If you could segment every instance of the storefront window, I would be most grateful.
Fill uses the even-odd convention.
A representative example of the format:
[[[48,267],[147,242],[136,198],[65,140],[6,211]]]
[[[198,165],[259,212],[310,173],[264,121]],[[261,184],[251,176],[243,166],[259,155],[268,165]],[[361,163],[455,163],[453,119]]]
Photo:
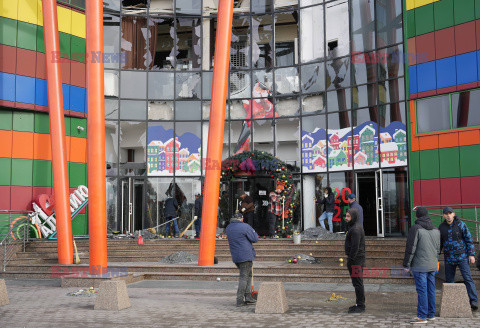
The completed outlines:
[[[148,98],[154,100],[158,99],[165,100],[169,100],[174,98],[174,88],[172,88],[172,82],[174,79],[174,74],[165,72],[148,72]]]
[[[304,63],[321,59],[325,57],[324,17],[324,6],[315,6],[302,9],[300,11],[300,30],[301,62]]]
[[[268,120],[253,120],[253,132],[254,150],[266,152],[270,154],[274,154],[274,121],[270,119]]]
[[[181,176],[190,175],[201,175],[201,122],[182,122],[180,123],[175,123],[175,137],[178,138],[178,150],[175,151],[175,176],[183,175]]]
[[[328,164],[327,160],[327,155],[328,151],[327,146],[326,119],[326,115],[315,115],[315,116],[302,117],[302,172],[326,172]]]
[[[173,175],[174,170],[175,156],[178,151],[178,143],[177,145],[177,149],[174,149],[174,136],[173,123],[163,122],[165,123],[149,123],[148,128],[147,166],[149,176],[158,176]]]
[[[378,111],[376,107],[361,109],[352,111],[353,141],[353,160],[355,169],[361,169],[378,168],[379,164],[378,147]]]
[[[374,8],[375,2],[368,0],[352,0],[351,3],[352,37],[352,52],[361,52],[373,50],[375,47],[375,15]]]
[[[417,133],[423,133],[446,130],[450,129],[450,106],[448,94],[443,96],[435,97],[418,100],[416,103],[416,117]]]
[[[473,90],[459,93],[452,94],[452,108],[453,128],[459,128],[475,126],[480,126],[480,110],[478,106],[480,102],[480,90]]]
[[[116,121],[105,121],[105,144],[106,166],[106,174],[114,176],[118,174],[118,126]]]
[[[301,134],[300,124],[300,120],[297,118],[291,118],[289,119],[278,119],[275,121],[276,129],[276,155],[280,160],[284,161],[299,170],[301,166],[300,163],[300,150],[301,148],[299,142]]]

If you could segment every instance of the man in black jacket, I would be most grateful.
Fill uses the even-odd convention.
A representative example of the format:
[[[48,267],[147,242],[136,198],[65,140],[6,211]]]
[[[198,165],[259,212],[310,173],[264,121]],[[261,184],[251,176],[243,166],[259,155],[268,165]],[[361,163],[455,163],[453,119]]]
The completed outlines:
[[[323,229],[325,229],[325,222],[324,224],[325,219],[328,219],[329,230],[332,234],[333,232],[333,217],[335,205],[335,198],[333,194],[332,190],[329,186],[324,189],[324,197],[321,203],[325,206],[324,211],[320,217],[318,219]]]
[[[194,214],[197,218],[194,224],[196,233],[195,238],[200,238],[201,226],[201,221],[203,202],[203,198],[201,194],[198,194],[194,197],[196,198],[195,203],[195,209]]]
[[[173,222],[168,223],[166,226],[166,237],[167,235],[168,237],[171,224],[173,223],[174,230],[176,239],[179,235],[179,230],[176,218],[177,216],[177,211],[179,207],[178,203],[176,199],[170,196],[165,200],[164,209],[164,215],[166,219],[167,222],[173,220]]]
[[[362,226],[358,220],[359,216],[358,210],[354,208],[349,208],[346,214],[346,218],[348,229],[345,240],[345,253],[347,256],[347,265],[351,278],[353,287],[355,288],[356,300],[356,305],[349,308],[348,313],[361,313],[365,311],[365,295],[363,281],[363,268],[365,265],[365,234]]]

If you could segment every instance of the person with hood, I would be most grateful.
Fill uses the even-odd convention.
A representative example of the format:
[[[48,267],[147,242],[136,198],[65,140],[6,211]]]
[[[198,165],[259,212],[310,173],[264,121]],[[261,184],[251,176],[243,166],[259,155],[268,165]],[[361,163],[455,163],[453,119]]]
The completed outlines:
[[[197,218],[195,222],[194,221],[195,229],[196,232],[195,237],[196,239],[200,238],[201,226],[201,221],[203,202],[203,197],[201,193],[195,195],[194,212],[194,214]]]
[[[462,275],[469,298],[471,307],[474,311],[478,310],[478,299],[475,284],[471,276],[470,265],[475,263],[475,250],[472,237],[466,224],[459,219],[455,214],[454,210],[450,207],[444,207],[443,212],[444,221],[440,224],[439,228],[441,236],[441,248],[443,248],[445,261],[445,277],[446,283],[453,283],[455,276],[457,265]]]
[[[364,219],[363,216],[363,209],[361,205],[356,201],[356,195],[352,193],[349,195],[348,196],[348,201],[350,205],[350,208],[356,208],[359,212],[359,223],[363,226]]]
[[[345,239],[345,253],[347,257],[347,267],[349,271],[356,296],[356,304],[348,309],[348,313],[361,313],[365,311],[365,296],[363,280],[363,267],[365,267],[365,235],[363,227],[359,221],[359,211],[355,208],[347,209],[346,218],[348,230]]]
[[[333,234],[333,219],[335,204],[335,198],[333,194],[332,190],[329,186],[324,189],[324,197],[321,203],[325,206],[324,211],[318,219],[323,229],[326,229],[324,221],[328,218],[329,231]]]
[[[252,244],[258,241],[258,236],[254,229],[248,224],[243,222],[243,217],[239,212],[231,218],[230,223],[225,230],[227,237],[232,258],[232,260],[240,271],[239,282],[237,291],[236,302],[237,307],[243,306],[249,304],[253,304],[257,301],[251,296],[250,288],[252,279],[253,261],[256,255],[256,253]]]
[[[438,270],[438,259],[440,251],[440,231],[435,228],[428,215],[428,210],[424,207],[417,207],[416,214],[417,219],[414,224],[410,229],[408,234],[403,264],[405,271],[409,272],[413,275],[418,296],[417,317],[410,322],[413,324],[423,324],[435,319],[436,307],[436,298],[435,275]]]

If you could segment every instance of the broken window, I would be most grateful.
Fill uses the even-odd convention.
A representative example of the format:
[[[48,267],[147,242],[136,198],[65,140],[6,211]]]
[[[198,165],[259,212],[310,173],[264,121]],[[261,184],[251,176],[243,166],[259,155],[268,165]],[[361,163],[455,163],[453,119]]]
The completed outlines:
[[[347,0],[337,0],[326,4],[326,38],[328,46],[327,53],[328,57],[333,58],[349,55],[350,40],[349,33],[349,6]],[[312,28],[317,28],[316,26]]]
[[[201,29],[200,18],[193,18],[181,17],[176,19],[176,70],[201,70]]]
[[[324,58],[324,11],[323,6],[316,6],[303,9],[300,12],[300,44],[301,62],[308,62]]]
[[[256,68],[268,68],[273,67],[273,17],[270,15],[266,15],[264,16],[256,16],[252,17],[252,65]]]
[[[121,50],[126,54],[126,58],[122,62],[121,67],[125,69],[142,69],[151,68],[153,65],[153,55],[155,51],[156,44],[156,40],[155,36],[157,35],[156,26],[152,25],[147,30],[147,18],[142,16],[123,16],[121,24]],[[150,38],[149,44],[147,44],[147,39]]]
[[[153,64],[151,68],[153,70],[172,70],[175,66],[175,30],[173,18],[166,16],[168,17],[151,16],[149,20],[149,26],[155,26],[156,36],[150,40],[150,43],[155,43],[154,52]]]

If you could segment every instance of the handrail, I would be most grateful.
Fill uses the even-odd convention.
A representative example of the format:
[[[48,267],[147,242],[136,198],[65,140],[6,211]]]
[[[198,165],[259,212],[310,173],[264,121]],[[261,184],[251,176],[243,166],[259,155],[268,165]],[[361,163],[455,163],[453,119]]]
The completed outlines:
[[[17,211],[1,210],[0,213],[5,213],[9,215],[9,225],[10,227],[7,233],[0,243],[3,248],[2,271],[5,272],[7,263],[13,258],[16,253],[16,248],[10,245],[17,245],[22,242],[23,246],[23,252],[27,251],[26,250],[26,243],[28,242],[29,234],[28,223],[32,220],[30,219],[38,215],[32,211]],[[16,225],[12,225],[12,214],[20,214],[28,216],[22,220],[18,221],[20,223],[26,222],[23,226],[23,235],[21,239],[15,239],[13,235],[13,231],[16,227]]]

